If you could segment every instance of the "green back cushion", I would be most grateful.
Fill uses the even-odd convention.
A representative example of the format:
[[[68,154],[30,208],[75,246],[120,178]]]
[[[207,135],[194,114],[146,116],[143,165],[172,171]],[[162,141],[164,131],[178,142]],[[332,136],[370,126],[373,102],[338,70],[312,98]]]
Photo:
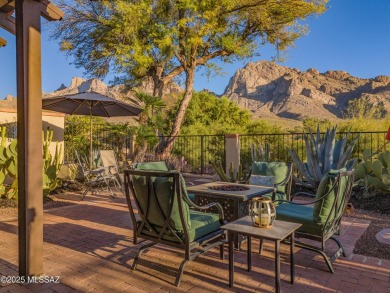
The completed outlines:
[[[165,220],[169,215],[171,205],[173,201],[172,211],[170,217],[169,224],[174,230],[181,231],[183,230],[183,225],[180,218],[179,208],[178,203],[176,189],[173,193],[173,178],[156,177],[152,178],[153,191],[148,188],[146,178],[143,176],[134,176],[133,181],[134,183],[135,195],[140,205],[143,214],[145,214],[148,202],[148,192],[155,192],[156,198],[153,194],[149,194],[149,206],[147,214],[147,220],[150,224],[161,227],[164,225]],[[188,204],[183,199],[182,204],[184,219],[189,228],[191,224]]]
[[[318,187],[316,195],[316,200],[320,198],[330,191],[332,191],[326,197],[319,201],[314,204],[313,209],[313,218],[316,223],[320,224],[324,224],[332,212],[333,214],[335,210],[332,210],[333,204],[335,200],[335,189],[331,190],[333,185],[335,183],[337,176],[340,172],[345,171],[345,169],[341,169],[339,170],[330,170],[322,179]],[[348,177],[343,176],[340,182],[338,194],[343,195],[346,188],[347,184]],[[338,214],[337,217],[341,216],[341,214]],[[339,212],[343,209],[339,209]]]
[[[135,170],[146,170],[165,171],[169,171],[168,167],[165,161],[160,161],[156,162],[149,162],[137,163],[134,167]]]
[[[281,182],[286,179],[287,175],[288,175],[289,169],[286,163],[284,162],[258,162],[254,161],[252,164],[252,175],[274,176],[275,178],[275,185],[279,184]],[[278,192],[285,193],[286,186],[284,185],[280,185],[276,187],[276,188]]]
[[[183,231],[183,226],[180,217],[179,207],[178,202],[176,189],[174,192],[174,196],[172,199],[172,191],[173,185],[172,181],[159,181],[155,183],[155,190],[157,194],[158,200],[163,210],[166,217],[167,217],[173,199],[173,206],[170,219],[170,224],[173,229],[179,231]],[[191,222],[190,218],[189,207],[186,201],[182,199],[182,206],[184,218],[188,228],[191,226]]]

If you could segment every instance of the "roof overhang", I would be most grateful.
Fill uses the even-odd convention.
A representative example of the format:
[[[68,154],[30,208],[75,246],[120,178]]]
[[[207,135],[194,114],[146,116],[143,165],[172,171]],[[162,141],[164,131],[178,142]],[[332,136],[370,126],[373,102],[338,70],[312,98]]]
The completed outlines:
[[[15,19],[13,15],[15,8],[15,0],[0,0],[0,28],[2,28],[15,36],[16,33]],[[60,20],[64,17],[64,13],[61,10],[48,0],[35,0],[41,3],[41,16],[49,21],[53,21]]]
[[[1,28],[14,35],[16,34],[16,30],[15,19],[13,15],[15,8],[15,0],[0,0],[0,28]],[[53,21],[60,20],[64,17],[64,13],[61,10],[48,0],[35,0],[41,3],[41,16],[49,21]],[[0,47],[6,46],[7,41],[0,37]]]

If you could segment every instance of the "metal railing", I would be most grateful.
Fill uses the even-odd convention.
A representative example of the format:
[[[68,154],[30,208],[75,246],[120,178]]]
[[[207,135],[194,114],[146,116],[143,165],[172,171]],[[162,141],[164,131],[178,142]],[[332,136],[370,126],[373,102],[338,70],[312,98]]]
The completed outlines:
[[[245,134],[240,136],[240,158],[243,165],[249,164],[251,157],[251,146],[254,145],[256,149],[260,146],[264,147],[267,142],[270,144],[271,159],[273,161],[292,161],[288,153],[288,149],[294,149],[304,161],[306,157],[306,148],[303,136],[303,133],[284,133],[282,134]],[[348,143],[358,136],[358,139],[353,151],[352,157],[361,159],[363,150],[369,149],[373,152],[380,150],[386,150],[386,131],[379,131],[375,132],[350,132],[348,138]],[[340,137],[345,137],[348,132],[340,132],[336,134],[336,139]]]
[[[221,161],[223,168],[228,162],[225,161],[226,154],[225,145],[225,135],[191,135],[189,136],[177,136],[175,140],[171,156],[170,161],[177,168],[185,172],[204,174],[214,174],[210,162],[214,162]],[[303,133],[283,133],[281,134],[246,134],[240,135],[240,159],[243,166],[249,168],[251,161],[251,145],[253,144],[257,149],[260,145],[264,147],[266,142],[269,142],[271,153],[271,160],[276,161],[292,161],[288,153],[288,149],[294,149],[304,161],[306,157],[306,150],[303,137]],[[131,159],[133,154],[133,136],[130,132],[114,135],[110,128],[103,124],[96,124],[93,128],[93,145],[94,149],[112,149],[121,156],[120,159]],[[352,157],[361,158],[363,149],[369,149],[374,152],[378,150],[386,150],[386,131],[378,131],[376,132],[350,132],[348,142],[359,136],[353,152]],[[78,125],[67,124],[65,128],[65,160],[70,161],[74,159],[74,151],[76,147],[87,153],[89,150],[89,130],[84,126],[83,130],[77,129]],[[154,158],[156,144],[148,147],[148,155],[145,160],[154,160]],[[344,132],[339,132],[336,137],[348,135]],[[161,137],[161,139],[166,139],[169,137]],[[73,135],[78,132],[77,136]]]
[[[214,172],[211,166],[211,162],[215,162],[220,161],[224,167],[225,165],[225,135],[195,135],[191,136],[177,136],[174,145],[172,153],[173,157],[183,157],[185,161],[184,165],[180,170],[192,173],[209,174],[213,174]]]

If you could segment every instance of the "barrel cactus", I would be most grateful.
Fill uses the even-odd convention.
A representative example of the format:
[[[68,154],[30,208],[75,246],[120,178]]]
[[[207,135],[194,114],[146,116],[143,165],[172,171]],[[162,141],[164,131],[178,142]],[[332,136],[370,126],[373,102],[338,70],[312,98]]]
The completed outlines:
[[[316,136],[311,132],[303,135],[306,147],[306,152],[307,162],[303,162],[295,150],[291,149],[288,150],[289,154],[298,170],[306,182],[311,186],[316,187],[327,172],[332,169],[338,169],[345,168],[348,170],[352,169],[356,163],[356,159],[350,160],[354,147],[359,137],[355,137],[348,145],[348,139],[350,132],[347,133],[345,137],[340,137],[336,142],[336,137],[337,127],[328,128],[322,138],[318,125]]]

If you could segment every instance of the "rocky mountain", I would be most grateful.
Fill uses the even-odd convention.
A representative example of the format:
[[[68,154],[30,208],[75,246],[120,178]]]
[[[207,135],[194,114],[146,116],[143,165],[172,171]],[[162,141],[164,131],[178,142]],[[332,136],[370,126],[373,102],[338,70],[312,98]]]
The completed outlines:
[[[124,100],[133,99],[133,92],[125,89],[124,85],[107,86],[103,81],[96,79],[88,79],[88,80],[78,77],[74,77],[71,82],[71,83],[67,88],[63,83],[55,92],[45,93],[43,94],[43,98],[48,97],[71,94],[88,91],[94,91],[120,100]],[[140,91],[150,94],[153,94],[152,80],[146,80],[137,87]],[[171,83],[165,90],[165,94],[180,93],[183,89],[175,84]]]
[[[382,101],[386,109],[390,111],[390,76],[380,76],[370,79],[357,78],[343,71],[328,71],[322,74],[315,69],[309,69],[304,72],[295,69],[282,66],[272,62],[261,61],[254,63],[249,63],[243,68],[238,70],[230,80],[223,94],[242,107],[251,111],[255,117],[270,118],[284,118],[300,120],[306,117],[312,117],[332,119],[342,118],[349,101],[357,98],[368,97],[373,106]]]
[[[0,100],[0,108],[11,109],[15,109],[17,105],[16,104],[16,98],[11,95],[7,95],[3,100]]]
[[[78,92],[94,91],[122,101],[130,101],[137,104],[139,102],[134,97],[134,92],[129,90],[126,91],[124,85],[108,86],[103,81],[96,79],[85,79],[78,77],[73,77],[69,86],[62,85],[55,91],[47,93],[43,93],[43,98],[80,93]],[[173,83],[166,87],[165,92],[167,95],[167,104],[172,103],[172,96],[174,97],[181,93],[183,89],[175,84]],[[0,101],[0,108],[16,108],[16,98],[8,94],[5,99]],[[143,81],[139,87],[137,87],[141,92],[145,92],[149,94],[153,94],[152,82],[148,81]],[[114,117],[107,119],[111,122],[121,122],[131,120],[135,119],[132,117]]]
[[[315,69],[309,69],[303,72],[267,61],[260,61],[255,63],[249,63],[243,68],[238,70],[230,80],[223,95],[234,101],[242,107],[251,111],[254,117],[265,118],[272,120],[289,119],[290,123],[310,117],[335,120],[343,118],[343,113],[351,100],[363,97],[367,97],[374,107],[379,103],[383,103],[386,111],[390,112],[390,76],[383,76],[367,79],[354,77],[343,71],[328,71],[322,74]],[[74,77],[69,86],[62,85],[58,90],[50,93],[44,93],[44,98],[53,96],[77,93],[87,91],[95,91],[122,100],[133,99],[133,91],[124,91],[124,85],[110,86],[97,79],[90,79],[86,80],[79,77]],[[175,101],[183,89],[175,84],[171,84],[166,90],[166,101],[169,106]],[[12,96],[8,96],[0,102],[0,108],[16,108],[16,100]],[[139,87],[141,91],[152,94],[152,84],[151,80],[142,83]],[[124,121],[120,118],[110,118],[114,121]]]

